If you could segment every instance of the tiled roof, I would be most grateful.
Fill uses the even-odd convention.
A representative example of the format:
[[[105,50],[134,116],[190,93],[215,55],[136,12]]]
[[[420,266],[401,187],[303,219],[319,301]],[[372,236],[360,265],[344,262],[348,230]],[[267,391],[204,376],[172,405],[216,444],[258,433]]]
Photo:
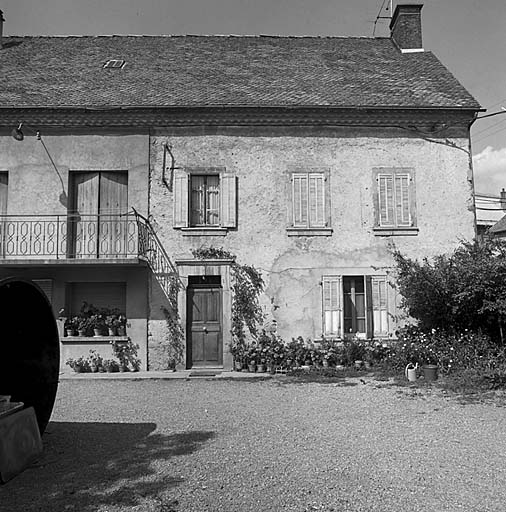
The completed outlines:
[[[493,233],[502,233],[506,231],[506,215],[505,215],[494,225],[490,228],[490,232]]]
[[[247,106],[251,107],[302,106],[420,108],[440,107],[476,109],[480,106],[431,52],[401,54],[389,38],[287,37],[263,36],[32,36],[28,37],[4,37],[4,47],[0,51],[0,107],[157,106]],[[123,69],[102,69],[108,59],[123,59],[127,62]]]

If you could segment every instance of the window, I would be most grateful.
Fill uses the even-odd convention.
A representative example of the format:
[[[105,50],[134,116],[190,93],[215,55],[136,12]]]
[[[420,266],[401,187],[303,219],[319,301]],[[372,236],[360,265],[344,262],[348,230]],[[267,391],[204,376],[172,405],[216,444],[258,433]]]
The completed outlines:
[[[375,231],[386,230],[387,234],[392,234],[392,230],[399,230],[403,235],[410,231],[417,231],[416,226],[415,192],[414,181],[414,172],[412,169],[400,168],[378,168],[374,170],[374,187],[375,191],[374,195],[375,213]]]
[[[236,227],[236,193],[237,187],[235,175],[227,173],[221,168],[193,168],[195,169],[176,170],[174,176],[174,228],[186,228],[200,232],[206,229],[215,230],[232,228]]]
[[[364,337],[383,336],[388,335],[387,293],[386,276],[324,276],[322,283],[323,321],[323,336],[344,338],[352,336]]]
[[[291,206],[290,211],[289,234],[301,234],[305,235],[324,234],[331,234],[330,226],[329,211],[328,173],[322,172],[292,172],[290,175],[290,202]]]
[[[219,226],[220,214],[220,200],[219,175],[190,175],[190,206],[191,210],[190,217],[190,224],[192,227],[203,226]]]

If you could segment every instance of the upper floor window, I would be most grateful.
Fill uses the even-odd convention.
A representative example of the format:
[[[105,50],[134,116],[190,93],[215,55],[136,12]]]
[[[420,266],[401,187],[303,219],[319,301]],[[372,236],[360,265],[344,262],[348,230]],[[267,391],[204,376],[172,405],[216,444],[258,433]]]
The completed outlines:
[[[305,235],[324,234],[331,234],[329,210],[330,202],[328,186],[328,173],[324,172],[301,172],[297,171],[290,174],[290,212],[289,233],[294,235],[299,234]]]
[[[190,227],[209,226],[218,227],[220,224],[220,186],[219,175],[190,175]]]
[[[212,229],[227,228],[233,228],[237,226],[236,219],[236,176],[225,172],[225,168],[188,168],[184,170],[176,170],[174,176],[174,228]]]
[[[400,234],[412,234],[417,232],[416,225],[416,214],[414,173],[413,169],[405,168],[378,168],[374,170],[374,181],[375,189],[374,193],[375,215],[375,231],[381,234],[382,231],[387,234],[395,234],[394,231]]]

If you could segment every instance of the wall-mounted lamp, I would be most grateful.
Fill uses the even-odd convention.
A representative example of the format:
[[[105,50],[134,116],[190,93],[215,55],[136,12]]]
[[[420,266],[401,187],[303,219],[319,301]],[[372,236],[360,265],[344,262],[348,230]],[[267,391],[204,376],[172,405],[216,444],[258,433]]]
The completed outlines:
[[[64,184],[63,180],[54,161],[49,152],[42,138],[40,130],[35,130],[21,122],[20,121],[17,128],[15,128],[11,131],[11,135],[15,140],[20,141],[24,141],[24,134],[22,130],[23,126],[28,130],[36,134],[36,140],[40,141],[55,171],[60,181],[62,189],[59,199],[63,206],[67,207],[68,202]]]

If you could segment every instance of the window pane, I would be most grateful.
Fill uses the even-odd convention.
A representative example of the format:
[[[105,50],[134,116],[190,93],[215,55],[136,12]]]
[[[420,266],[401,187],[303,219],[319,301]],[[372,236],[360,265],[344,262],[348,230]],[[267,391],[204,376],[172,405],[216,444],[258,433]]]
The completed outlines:
[[[191,225],[202,225],[204,222],[204,200],[205,180],[204,176],[191,175]]]
[[[207,225],[219,225],[219,209],[220,205],[219,194],[219,176],[215,175],[206,176],[206,189]]]
[[[307,227],[308,219],[308,184],[307,175],[294,174],[292,177],[293,181],[293,212],[294,226],[299,227]]]

